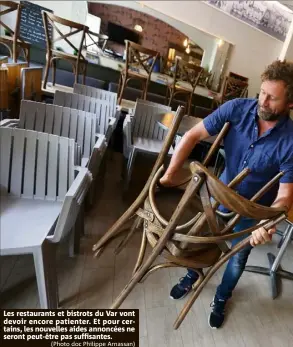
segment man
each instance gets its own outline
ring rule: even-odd
[[[172,186],[176,173],[180,169],[192,150],[196,143],[209,137],[218,134],[226,122],[230,122],[230,128],[224,140],[224,146],[226,157],[226,164],[225,169],[220,178],[226,185],[240,172],[246,167],[250,168],[251,172],[236,188],[238,193],[246,198],[251,199],[253,195],[280,171],[285,172],[279,183],[258,201],[261,205],[291,208],[293,204],[293,122],[288,114],[293,106],[293,62],[274,61],[262,74],[262,81],[259,99],[236,99],[227,102],[185,134],[174,153],[169,166],[159,183],[168,186]],[[276,231],[275,227],[267,231],[262,227],[252,233],[251,244],[229,260],[220,285],[218,287],[212,305],[212,311],[209,317],[209,325],[213,328],[219,328],[224,322],[225,306],[241,276],[252,248],[259,244],[263,244],[271,240],[272,234]],[[189,268],[187,274],[172,289],[170,295],[172,299],[179,299],[187,295],[198,278],[197,274]],[[254,225],[258,222],[247,218],[242,218],[232,232],[238,232]],[[233,246],[239,242],[241,238],[232,241]],[[219,210],[226,211],[224,207],[220,205]]]

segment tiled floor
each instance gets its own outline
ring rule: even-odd
[[[245,272],[228,307],[227,319],[222,329],[216,330],[210,329],[207,322],[211,302],[217,285],[221,278],[222,268],[210,281],[194,305],[179,329],[175,331],[172,326],[185,301],[172,301],[168,296],[173,284],[185,273],[183,269],[163,269],[151,275],[143,284],[139,284],[125,301],[122,308],[140,308],[140,347],[213,347],[238,347],[247,346],[286,347],[292,346],[293,336],[293,282],[282,280],[282,295],[273,301],[270,296],[269,277]],[[127,208],[127,203],[121,199],[122,183],[120,179],[121,155],[115,152],[108,164],[101,198],[86,217],[86,234],[82,240],[80,255],[72,259],[67,257],[65,244],[61,246],[58,258],[58,270],[61,307],[72,308],[108,308],[130,277],[137,254],[140,238],[139,231],[127,247],[118,255],[114,255],[114,249],[119,240],[113,241],[98,260],[92,257],[91,247],[122,213]],[[28,256],[1,257],[1,308],[35,308],[39,307],[32,257]],[[252,253],[248,263],[267,266],[266,253],[270,250],[275,253],[277,243],[280,237],[276,235],[271,244],[257,247]],[[291,243],[282,262],[284,268],[293,272],[293,247]],[[139,176],[134,172],[131,190],[133,198],[141,186],[143,177]]]

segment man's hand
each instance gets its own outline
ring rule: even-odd
[[[251,246],[254,247],[259,244],[264,244],[271,241],[272,237],[272,236],[276,231],[276,227],[273,227],[268,230],[268,231],[262,227],[252,232],[250,242]]]
[[[174,176],[175,175],[167,174],[165,173],[161,178],[159,182],[160,182],[160,184],[166,187],[171,187],[175,185]]]

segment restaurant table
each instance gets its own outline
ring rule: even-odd
[[[204,119],[188,116],[187,115],[182,118],[179,127],[177,131],[177,135],[182,136],[189,130],[197,124],[201,122]],[[166,113],[162,115],[161,119],[158,120],[158,122],[159,126],[165,130],[168,130],[172,124],[175,113]],[[212,136],[200,142],[205,142],[209,144],[213,144],[217,136]],[[223,143],[220,145],[223,146]]]

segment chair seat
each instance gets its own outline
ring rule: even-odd
[[[142,79],[147,80],[148,76],[148,75],[145,70],[139,69],[134,69],[136,70],[129,69],[128,71],[128,75],[129,77],[133,77]],[[122,73],[125,74],[125,70],[123,70]]]
[[[53,56],[62,58],[66,59],[70,59],[76,61],[77,61],[78,56],[76,55],[61,51],[57,50],[52,50],[52,52]],[[80,61],[82,63],[87,63],[88,61],[81,58]]]
[[[160,153],[161,149],[162,151],[163,142],[162,140],[158,140],[140,137],[134,137],[133,142],[133,147],[137,148],[135,149],[146,151],[152,153]],[[170,155],[173,154],[174,151],[172,147],[171,147],[168,152]]]
[[[1,196],[1,203],[0,208],[1,222],[0,243],[1,255],[6,255],[24,253],[30,253],[34,247],[41,246],[47,236],[51,230],[61,211],[62,206],[62,202],[40,200],[28,199],[6,196]]]
[[[0,42],[4,42],[10,44],[14,43],[13,42],[13,37],[9,36],[1,36],[0,38]],[[30,43],[23,41],[22,41],[18,39],[17,41],[17,45],[19,45],[25,48],[30,48]]]
[[[189,84],[185,82],[179,82],[181,81],[177,82],[175,86],[176,90],[178,90],[188,92],[192,92],[193,90],[192,91],[192,86]]]

